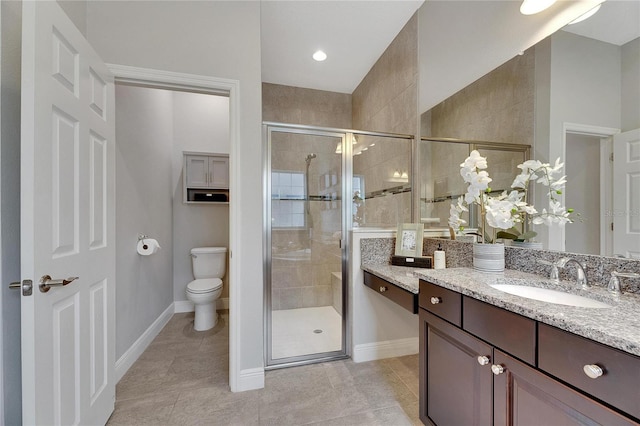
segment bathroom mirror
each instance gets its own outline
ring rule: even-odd
[[[586,254],[619,255],[611,224],[625,219],[630,227],[640,229],[640,199],[627,199],[628,210],[618,211],[613,206],[613,165],[610,160],[613,143],[610,136],[640,129],[640,2],[609,0],[602,4],[600,11],[590,19],[559,30],[426,111],[421,114],[421,137],[476,139],[534,146],[530,157],[553,162],[558,156],[564,160],[569,182],[564,192],[564,203],[581,213],[581,219],[560,231],[556,228],[535,227],[545,248]],[[464,153],[460,153],[459,163],[465,159]],[[637,190],[627,192],[632,197]],[[427,188],[421,188],[421,193],[428,192]]]

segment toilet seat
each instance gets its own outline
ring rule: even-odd
[[[221,278],[207,278],[203,279],[197,279],[190,282],[187,286],[187,291],[194,294],[199,294],[212,292],[217,290],[221,288],[223,284]]]

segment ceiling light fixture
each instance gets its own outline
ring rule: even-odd
[[[313,59],[319,62],[326,60],[327,56],[327,54],[321,50],[318,50],[312,55]]]
[[[539,13],[548,8],[554,4],[556,0],[524,0],[520,8],[520,12],[524,15],[531,15]]]
[[[589,18],[595,14],[596,13],[597,13],[601,6],[601,4],[598,4],[598,5],[569,23],[569,25],[575,24],[579,22],[581,22]]]

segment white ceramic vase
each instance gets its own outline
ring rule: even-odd
[[[476,270],[486,272],[503,272],[505,264],[505,248],[504,244],[473,244],[473,268]]]

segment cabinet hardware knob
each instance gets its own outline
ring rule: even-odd
[[[487,356],[478,356],[477,359],[478,363],[482,366],[487,365],[490,363],[490,358]]]
[[[387,291],[387,287],[385,286],[380,286],[379,291],[382,293]]]
[[[593,364],[591,365],[586,365],[582,368],[584,372],[589,378],[596,379],[604,374],[604,372],[602,368],[597,365]]]
[[[491,366],[491,369],[494,375],[499,375],[503,373],[504,373],[505,370],[503,366],[499,364],[495,364]]]
[[[433,304],[438,304],[442,302],[442,299],[439,297],[431,297],[430,301],[432,305]]]

